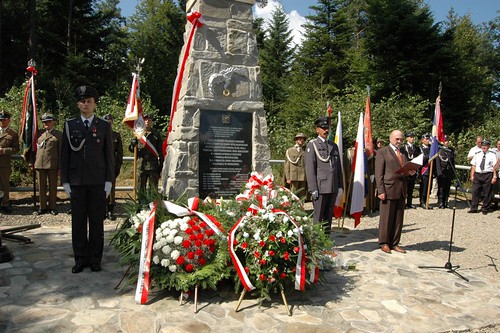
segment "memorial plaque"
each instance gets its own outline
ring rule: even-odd
[[[235,196],[240,193],[250,174],[252,167],[252,142],[253,114],[248,112],[201,110],[200,115],[199,144],[199,194],[202,199],[210,194],[217,198],[222,197],[226,198]]]

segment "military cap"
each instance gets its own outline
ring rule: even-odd
[[[93,97],[96,103],[97,101],[98,103],[99,95],[96,89],[90,86],[84,85],[77,87],[75,95],[77,100],[78,101],[82,100],[86,98]]]
[[[325,128],[329,128],[330,126],[330,121],[329,117],[323,116],[325,117],[319,117],[315,122],[316,127]]]
[[[482,146],[489,146],[491,145],[491,141],[487,139],[483,139],[481,143]]]
[[[43,114],[41,118],[42,122],[53,120],[55,121],[55,117],[51,114]]]
[[[406,138],[411,137],[415,137],[415,136],[414,132],[410,131],[411,132],[407,132],[405,135]]]
[[[11,114],[10,113],[5,111],[1,111],[0,114],[0,120],[9,119],[11,118]]]
[[[306,135],[302,133],[299,133],[295,135],[294,140],[299,139],[297,138],[302,138],[306,139],[307,137]]]
[[[432,136],[428,133],[424,133],[421,138],[424,139],[425,138],[426,139],[430,139],[431,137]]]
[[[113,121],[114,119],[114,118],[111,114],[107,114],[103,116],[103,119],[107,121]]]

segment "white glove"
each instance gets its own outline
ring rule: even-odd
[[[313,200],[317,200],[319,197],[319,193],[316,189],[316,191],[313,191],[311,194],[311,195],[313,199]]]
[[[67,193],[68,197],[71,197],[71,187],[69,183],[63,183],[63,187],[65,192]]]
[[[106,194],[106,198],[109,197],[112,187],[112,182],[106,181],[105,183],[104,190]]]

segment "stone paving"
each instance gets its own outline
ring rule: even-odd
[[[445,267],[443,262],[422,252],[413,251],[406,254],[395,253],[388,255],[378,250],[375,235],[365,230],[334,234],[336,244],[341,251],[342,261],[346,264],[355,264],[355,269],[340,269],[322,273],[322,282],[306,293],[292,292],[286,296],[292,313],[289,317],[280,296],[276,295],[272,302],[264,302],[260,307],[257,297],[246,295],[237,313],[235,309],[239,297],[229,283],[220,287],[218,291],[199,291],[197,313],[194,313],[193,296],[181,305],[178,293],[173,291],[154,291],[147,306],[134,303],[135,288],[131,286],[119,291],[115,290],[126,269],[117,265],[119,257],[110,246],[106,246],[102,271],[96,273],[86,269],[80,274],[70,273],[73,264],[70,229],[66,226],[44,227],[21,233],[32,239],[33,244],[20,244],[3,241],[15,255],[15,260],[0,264],[0,332],[10,333],[19,332],[74,332],[81,333],[104,332],[108,333],[119,332],[260,332],[429,332],[469,331],[487,327],[493,333],[500,324],[500,281],[467,270],[468,282],[444,269],[419,269],[419,265]],[[110,238],[114,225],[106,225],[106,237]]]

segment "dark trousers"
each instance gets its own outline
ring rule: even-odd
[[[334,206],[336,195],[331,193],[327,194],[319,194],[318,200],[313,200],[313,204],[314,210],[313,219],[315,223],[319,223],[319,222],[323,223],[323,227],[326,233],[330,233]]]
[[[56,210],[57,196],[57,189],[58,169],[37,169],[38,180],[39,188],[39,198],[40,210],[47,210],[47,202],[50,210]],[[47,189],[49,193],[48,200],[47,199]]]
[[[407,195],[406,204],[407,206],[411,206],[412,204],[413,193],[417,177],[417,174],[416,174],[412,176],[408,176]]]
[[[394,200],[388,200],[380,201],[379,233],[379,245],[387,244],[391,248],[398,245],[400,241],[403,224],[405,200],[402,196],[400,199]]]
[[[76,264],[93,264],[101,262],[103,253],[104,237],[104,231],[103,222],[106,211],[106,196],[104,190],[104,184],[96,185],[71,186],[71,203],[72,225],[72,238],[74,255]]]
[[[450,190],[452,179],[452,177],[446,176],[441,176],[437,178],[438,184],[438,193],[437,191],[439,206],[448,206],[448,202],[449,198]]]
[[[491,182],[493,177],[493,173],[492,172],[488,173],[484,173],[482,174],[478,173],[474,173],[473,188],[473,192],[471,206],[471,210],[477,210],[481,193],[484,197],[482,206],[481,211],[487,212],[489,210],[492,200],[493,195]]]
[[[421,205],[425,205],[427,201],[427,193],[431,191],[432,189],[432,179],[429,185],[429,175],[424,175],[421,177],[421,181],[419,191],[420,203]]]
[[[149,179],[149,190],[153,189],[154,191],[158,191],[159,175],[158,171],[152,170],[142,170],[144,171],[140,171],[139,175],[140,183],[140,189],[143,194],[146,192],[146,188]]]

